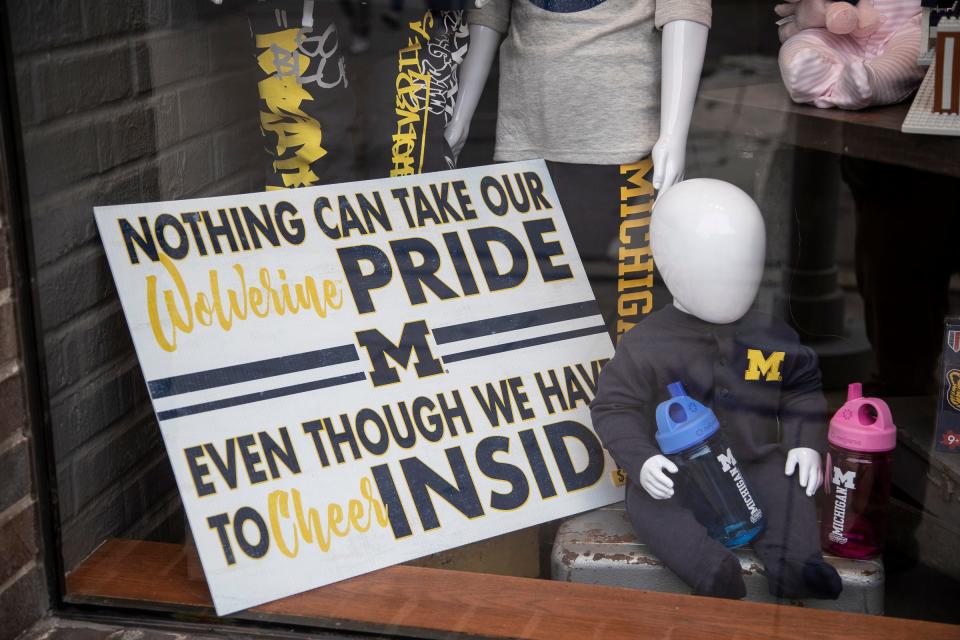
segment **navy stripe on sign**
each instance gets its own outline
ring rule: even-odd
[[[601,314],[595,300],[582,302],[517,313],[433,329],[432,332],[437,345],[510,331]]]
[[[155,399],[223,386],[359,360],[359,355],[355,346],[351,344],[325,349],[213,369],[156,380],[148,382],[151,397]]]
[[[540,336],[533,338],[500,344],[442,356],[444,363],[456,362],[529,347],[607,332],[607,327],[603,325],[590,327],[549,335]]]
[[[157,414],[160,421],[222,409],[230,407],[262,401],[350,383],[366,379],[366,373],[360,372],[336,377],[318,380],[244,395],[163,411]]]

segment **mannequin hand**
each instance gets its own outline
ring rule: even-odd
[[[661,50],[662,54],[660,135],[652,150],[652,158],[654,167],[653,186],[661,195],[683,178],[687,139],[702,69],[709,29],[706,25],[681,19],[671,21],[664,25]]]
[[[652,149],[652,157],[654,168],[653,186],[658,192],[658,197],[662,195],[672,186],[683,179],[685,163],[686,140],[677,140],[677,136],[662,135]]]
[[[460,66],[458,72],[459,90],[452,118],[444,130],[444,136],[454,157],[458,158],[466,142],[471,122],[478,104],[491,67],[500,45],[502,34],[492,28],[472,23],[469,28],[469,51]]]
[[[444,137],[450,147],[455,159],[459,157],[460,153],[465,145],[468,136],[470,125],[469,120],[467,120],[454,116],[444,130]]]
[[[785,468],[785,475],[792,476],[797,467],[799,471],[799,482],[801,486],[806,488],[806,496],[813,496],[822,483],[822,464],[820,454],[815,450],[808,448],[795,448],[788,451]]]
[[[676,465],[663,455],[654,455],[644,462],[640,475],[640,483],[650,496],[657,500],[668,499],[674,495],[674,483],[664,471],[664,468],[671,473],[677,473],[678,469]]]

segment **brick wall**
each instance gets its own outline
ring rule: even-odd
[[[11,640],[47,610],[46,580],[40,557],[38,509],[32,464],[33,457],[22,350],[18,290],[21,290],[22,276],[15,267],[18,248],[11,230],[11,213],[8,209],[10,186],[6,181],[9,167],[0,151],[0,640]],[[0,128],[0,150],[9,132]],[[6,96],[0,89],[0,99]]]
[[[91,213],[94,206],[262,190],[262,146],[258,126],[253,49],[240,1],[217,8],[207,0],[18,0],[9,9],[27,169],[38,329],[42,345],[41,359],[53,439],[65,566],[70,570],[108,536],[174,540],[183,536],[183,515],[172,476]]]

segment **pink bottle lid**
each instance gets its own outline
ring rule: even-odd
[[[828,441],[832,444],[852,451],[871,452],[883,452],[893,450],[896,445],[896,430],[889,407],[884,401],[878,398],[862,398],[862,383],[853,383],[848,386],[848,397],[846,402],[831,419],[828,434]]]

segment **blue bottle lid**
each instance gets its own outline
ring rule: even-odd
[[[659,446],[664,454],[673,454],[693,447],[703,442],[719,430],[719,422],[713,412],[704,405],[688,396],[681,382],[675,382],[668,385],[671,398],[659,404],[656,410],[657,431],[656,438]]]

